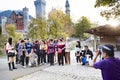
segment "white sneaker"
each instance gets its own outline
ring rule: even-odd
[[[24,68],[26,68],[26,66],[21,66]]]

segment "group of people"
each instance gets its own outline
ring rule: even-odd
[[[65,63],[66,64],[70,64],[70,54],[71,46],[70,41],[68,38],[65,42],[63,38],[61,38],[58,40],[49,39],[48,41],[40,40],[41,41],[36,40],[35,42],[31,43],[30,44],[29,39],[26,39],[18,41],[15,46],[13,46],[12,39],[13,38],[9,38],[7,43],[5,45],[5,50],[7,55],[8,61],[9,70],[12,71],[14,69],[16,69],[14,61],[16,55],[16,62],[17,64],[21,64],[23,67],[28,66],[29,62],[31,65],[32,66],[39,66],[40,64],[49,63],[50,65],[54,65],[55,62],[53,61],[57,61],[59,65],[64,65],[64,61]],[[120,80],[120,59],[114,57],[114,49],[113,45],[109,44],[103,45],[99,51],[97,50],[95,55],[93,59],[93,54],[91,50],[87,48],[89,47],[88,46],[84,46],[84,50],[81,49],[80,41],[77,41],[77,43],[75,47],[75,52],[76,60],[77,64],[78,62],[82,62],[82,65],[89,63],[88,57],[89,58],[94,60],[93,61],[93,64],[90,64],[90,66],[95,68],[97,69],[101,69],[102,73],[103,80]],[[96,62],[97,59],[99,55],[102,55],[102,60],[98,62]]]
[[[66,42],[63,38],[52,40],[54,39],[50,39],[46,41],[42,40],[37,40],[32,43],[30,43],[29,39],[27,39],[21,40],[21,39],[13,46],[12,42],[12,38],[9,38],[8,41],[5,46],[5,49],[8,59],[9,70],[12,71],[13,69],[17,69],[14,65],[14,60],[16,64],[20,64],[23,66],[21,67],[34,66],[39,66],[41,64],[49,63],[50,65],[54,65],[56,61],[60,65],[64,65],[64,63],[66,64],[70,64],[70,48],[71,48],[70,44],[70,40],[68,39],[66,39]],[[12,69],[11,65],[12,63],[13,67]]]
[[[71,45],[70,40],[68,37],[65,41],[63,38],[57,39],[59,40],[55,39],[50,39],[46,41],[42,40],[37,40],[32,43],[30,43],[29,39],[26,38],[23,40],[20,39],[13,47],[12,40],[12,38],[9,38],[7,44],[5,46],[5,51],[6,51],[9,63],[9,70],[12,70],[10,63],[10,61],[11,55],[8,54],[13,53],[15,54],[12,56],[12,60],[11,62],[13,65],[14,68],[14,58],[16,63],[17,64],[21,64],[23,68],[24,67],[25,67],[29,65],[30,66],[39,66],[41,64],[50,63],[50,65],[54,65],[55,61],[56,62],[60,65],[64,65],[64,63],[66,64],[70,64],[70,57]],[[84,50],[81,49],[81,46],[80,41],[76,41],[75,50],[76,63],[77,62],[82,63],[82,65],[88,64],[89,62],[89,58],[93,59],[93,54],[91,50],[87,48],[89,47],[88,46],[84,46]]]
[[[114,46],[110,44],[108,44],[102,45],[100,49],[98,49],[94,55],[94,59],[93,56],[93,54],[91,50],[89,49],[87,45],[85,47],[84,45],[84,50],[81,50],[81,46],[79,41],[78,40],[76,46],[75,50],[76,62],[79,63],[77,62],[82,62],[82,65],[89,64],[90,67],[94,67],[96,69],[100,69],[101,71],[103,80],[120,80],[120,58],[116,58],[115,55]],[[97,62],[97,60],[99,56],[101,57],[100,61]],[[90,59],[93,61],[90,65],[89,62]]]
[[[96,69],[100,69],[101,71],[103,80],[120,80],[120,58],[115,58],[114,50],[114,46],[110,44],[106,44],[101,47],[101,49],[97,50],[94,56],[94,60],[93,58],[93,55],[92,51],[89,49],[88,50],[88,46],[84,46],[85,49],[83,50],[81,50],[80,42],[78,40],[75,50],[76,61],[78,62],[82,62],[82,65],[89,64],[89,65],[90,67],[94,67]],[[89,57],[91,60],[93,59],[93,62],[94,63],[90,64],[89,63]],[[97,62],[97,59],[100,55],[101,57],[102,60],[101,60]]]
[[[76,61],[78,63],[82,63],[82,65],[83,65],[89,64],[90,58],[92,61],[93,57],[93,52],[89,49],[87,45],[85,45],[83,51],[81,48],[80,41],[77,41],[77,43],[75,47],[75,51]]]

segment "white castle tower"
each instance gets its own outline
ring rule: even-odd
[[[29,18],[29,14],[28,13],[29,9],[25,7],[24,9],[23,7],[23,15],[24,27],[24,32],[27,32],[28,30]]]
[[[7,22],[7,17],[3,16],[2,15],[1,21],[2,33],[3,34],[5,34],[6,33],[5,28],[5,26]]]
[[[46,1],[44,0],[36,0],[35,2],[34,0],[34,4],[36,9],[36,18],[45,18],[45,13]]]

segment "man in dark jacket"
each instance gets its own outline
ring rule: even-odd
[[[84,60],[86,60],[87,56],[88,54],[90,59],[91,57],[91,61],[93,58],[93,54],[91,50],[89,49],[87,45],[85,47],[84,45],[84,50],[82,52],[83,54],[82,55]],[[83,64],[81,65],[85,65],[85,63],[89,63],[89,61],[83,61]]]
[[[40,55],[41,57],[40,52],[40,47],[39,42],[40,41],[36,40],[33,47],[35,53],[37,54],[38,58],[38,65],[40,65]]]

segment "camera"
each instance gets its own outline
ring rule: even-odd
[[[100,49],[98,51],[99,55],[103,54],[102,53]]]
[[[102,54],[102,46],[99,46],[98,49],[99,56],[100,55]]]

